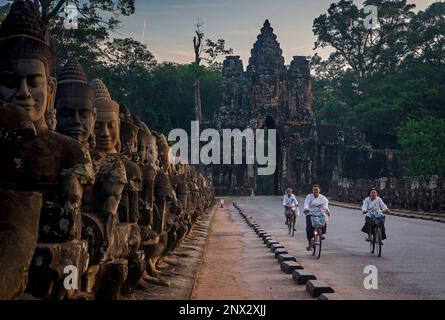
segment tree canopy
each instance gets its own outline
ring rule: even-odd
[[[408,128],[415,128],[416,121],[427,121],[428,117],[436,118],[439,122],[445,118],[445,2],[435,2],[422,11],[415,11],[415,6],[404,0],[366,0],[363,5],[374,5],[378,7],[379,25],[376,29],[365,29],[364,22],[367,14],[351,1],[341,0],[330,5],[328,11],[314,20],[313,30],[316,37],[315,49],[328,47],[333,50],[325,60],[316,54],[312,60],[314,75],[314,109],[317,118],[329,122],[353,125],[365,133],[369,142],[376,148],[401,148],[409,153],[411,149],[402,135],[410,133]],[[433,166],[427,165],[423,173],[433,173]],[[439,144],[440,140],[430,137],[431,142]],[[424,153],[422,157],[430,157],[433,153]],[[427,163],[436,160],[424,158]],[[414,168],[411,172],[421,172]]]

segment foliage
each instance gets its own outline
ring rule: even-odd
[[[366,0],[364,5],[376,5],[378,9],[380,26],[373,30],[367,30],[364,26],[365,13],[351,1],[341,0],[330,5],[328,12],[315,19],[313,29],[317,38],[315,48],[331,47],[333,51],[325,61],[316,54],[311,62],[315,73],[313,84],[314,92],[314,110],[317,118],[329,122],[353,125],[365,133],[369,142],[376,148],[405,148],[397,134],[397,128],[410,119],[419,120],[429,116],[439,119],[445,119],[445,65],[445,2],[433,3],[423,11],[414,12],[414,6],[403,0]]]
[[[431,116],[427,116],[419,120],[411,119],[405,122],[398,130],[399,143],[410,153],[410,160],[408,166],[409,174],[414,175],[425,175],[430,174],[445,175],[445,150],[444,146],[445,136],[445,119],[438,119]]]

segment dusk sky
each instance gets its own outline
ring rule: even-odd
[[[204,24],[203,29],[206,37],[215,40],[219,38],[225,39],[227,47],[234,48],[234,55],[240,55],[246,67],[252,46],[265,20],[269,19],[281,45],[287,65],[294,55],[313,55],[313,46],[315,39],[312,30],[313,19],[326,12],[330,4],[339,0],[147,0],[136,0],[136,13],[129,17],[121,18],[123,26],[116,37],[132,37],[147,44],[150,50],[155,56],[158,61],[172,61],[180,63],[188,63],[194,60],[193,46],[192,41],[194,35],[195,25],[199,17]],[[416,5],[418,10],[423,10],[436,0],[409,0]],[[356,0],[354,2],[361,8],[364,0]],[[323,57],[330,50],[325,50],[321,53]],[[0,0],[1,5],[7,1]]]
[[[206,36],[212,39],[222,38],[226,40],[227,46],[233,48],[235,55],[240,55],[246,67],[252,46],[265,20],[269,19],[281,45],[286,62],[289,63],[294,55],[312,55],[314,39],[312,28],[313,20],[328,9],[333,0],[167,0],[152,0],[146,1],[136,0],[136,15],[122,19],[124,26],[120,32],[125,36],[131,36],[147,44],[158,61],[173,61],[181,63],[187,63],[193,61],[193,46],[192,41],[195,27],[198,17],[204,22],[203,30]],[[411,0],[421,11],[435,1],[433,0]],[[361,7],[363,1],[353,1]],[[143,33],[145,20],[146,25],[144,38]]]

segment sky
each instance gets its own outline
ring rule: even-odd
[[[226,45],[234,50],[234,55],[240,55],[246,67],[250,55],[250,51],[265,20],[269,19],[283,51],[286,63],[289,64],[294,55],[314,55],[313,47],[315,39],[312,30],[313,19],[326,12],[330,4],[337,0],[150,0],[146,1],[136,0],[136,11],[135,15],[121,19],[124,27],[120,30],[121,36],[130,36],[147,44],[150,50],[155,56],[158,61],[172,61],[180,63],[188,63],[194,60],[193,41],[195,25],[199,18],[204,24],[202,28],[206,37],[214,40],[221,38],[226,40]],[[418,10],[423,10],[436,0],[408,0],[416,5]],[[354,3],[362,8],[363,1],[355,0]],[[320,52],[324,57],[327,52]]]
[[[136,13],[129,17],[121,17],[122,27],[116,37],[131,37],[146,44],[159,62],[172,61],[179,63],[189,63],[194,60],[193,41],[195,26],[199,18],[204,24],[202,28],[206,37],[215,40],[221,38],[226,40],[226,46],[234,49],[234,55],[240,55],[246,68],[253,44],[265,20],[269,19],[283,51],[286,63],[289,64],[293,56],[298,55],[310,56],[314,54],[313,48],[315,39],[312,30],[313,20],[321,14],[326,12],[330,4],[339,0],[136,0]],[[422,10],[437,0],[408,0],[416,5],[418,10]],[[324,57],[329,53],[329,48],[317,52]],[[355,4],[361,8],[364,0],[354,0]],[[7,1],[0,0],[1,5]]]

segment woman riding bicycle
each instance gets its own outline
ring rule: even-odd
[[[365,233],[369,236],[365,241],[372,241],[372,223],[373,215],[381,213],[383,219],[382,232],[382,240],[386,239],[385,225],[384,224],[385,219],[381,212],[385,212],[388,213],[389,211],[386,205],[380,197],[378,197],[377,190],[373,187],[369,192],[369,196],[363,200],[362,212],[366,215],[365,218],[365,224],[361,230],[361,231]]]
[[[298,209],[299,205],[296,197],[293,193],[293,190],[289,187],[286,191],[286,193],[283,198],[283,205],[285,210],[284,215],[285,213],[285,224],[288,225],[289,221],[290,214],[292,209],[297,210],[297,216],[301,215],[300,214]]]
[[[331,214],[329,210],[328,203],[328,199],[320,193],[320,185],[314,185],[312,189],[312,194],[307,195],[304,205],[304,212],[306,215],[306,231],[308,243],[307,251],[311,251],[313,244],[314,230],[317,225],[322,225],[322,233],[326,235],[327,229],[325,215],[330,216]]]

